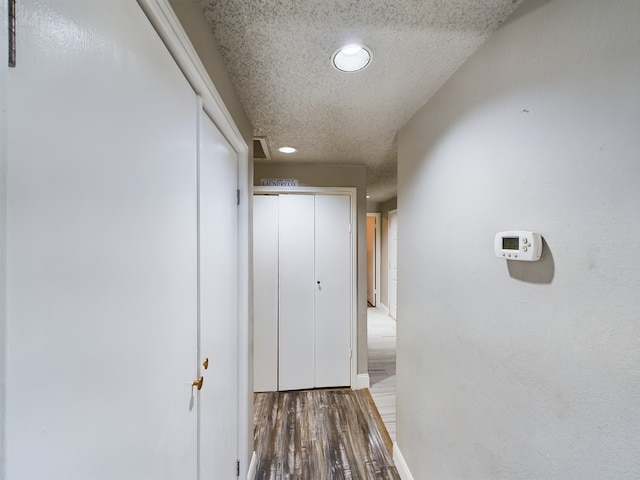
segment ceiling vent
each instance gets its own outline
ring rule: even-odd
[[[255,137],[253,140],[253,146],[254,150],[253,159],[271,159],[271,156],[269,152],[266,140],[266,137]]]

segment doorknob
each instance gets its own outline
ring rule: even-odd
[[[209,364],[209,360],[208,358],[204,358],[206,359],[204,360],[202,366],[203,364],[204,369],[207,370]]]
[[[198,380],[194,380],[192,383],[192,387],[195,386],[196,386],[198,390],[201,390],[202,388],[204,379],[202,375]]]

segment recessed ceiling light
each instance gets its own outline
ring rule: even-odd
[[[351,44],[340,48],[332,55],[332,63],[336,69],[345,72],[353,72],[361,70],[367,66],[370,63],[372,55],[371,50],[365,46],[355,44]]]
[[[281,153],[285,153],[290,154],[288,153],[293,153],[297,152],[297,149],[292,147],[282,147],[278,149]]]

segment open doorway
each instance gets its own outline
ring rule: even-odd
[[[385,304],[385,295],[388,300],[388,287],[381,275],[381,264],[386,274],[389,244],[388,237],[389,232],[388,223],[384,224],[388,214],[384,216],[380,213],[368,213],[367,218],[367,294],[368,303],[367,314],[368,348],[368,370],[370,382],[370,390],[372,397],[391,440],[395,441],[395,429],[396,419],[395,408],[396,388],[395,384],[396,366],[396,322],[389,314],[389,309]],[[386,243],[382,237],[387,237]]]
[[[366,223],[367,255],[367,297],[368,307],[375,307],[379,305],[380,283],[380,213],[373,213],[367,214]]]

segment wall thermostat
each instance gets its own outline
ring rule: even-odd
[[[528,231],[504,231],[496,234],[494,242],[494,248],[497,257],[509,260],[524,261],[536,261],[540,259],[542,252],[542,237],[540,234]]]

